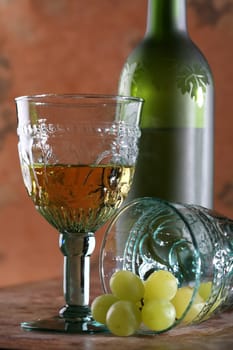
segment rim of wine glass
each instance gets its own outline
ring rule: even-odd
[[[103,100],[104,105],[108,101],[113,103],[120,102],[140,102],[140,103],[144,102],[144,99],[140,97],[128,96],[110,94],[78,93],[66,93],[62,94],[52,93],[45,93],[43,94],[25,95],[16,97],[14,102],[26,101],[33,102],[36,104],[50,105],[55,104],[67,104],[67,100],[72,100],[75,104],[75,101],[80,102],[80,100],[85,101],[83,100],[90,101],[99,101]]]

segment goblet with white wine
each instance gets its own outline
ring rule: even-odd
[[[64,256],[64,290],[65,304],[56,316],[49,319],[25,322],[20,325],[25,329],[30,330],[34,329],[67,332],[81,333],[85,332],[90,333],[105,331],[104,327],[93,320],[89,309],[90,263],[90,258],[95,246],[95,232],[110,219],[115,212],[120,206],[127,195],[133,178],[138,149],[137,145],[140,134],[139,125],[140,114],[143,101],[139,98],[99,95],[67,95],[45,94],[44,95],[24,96],[16,98],[18,125],[17,129],[19,140],[18,149],[23,178],[26,189],[36,208],[49,223],[59,232],[60,249]]]

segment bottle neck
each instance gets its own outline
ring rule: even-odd
[[[179,34],[188,35],[187,31],[186,18],[186,0],[148,0],[148,10],[147,21],[146,36],[156,36],[156,38],[159,38],[171,36]]]

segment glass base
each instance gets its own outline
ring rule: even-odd
[[[21,323],[21,327],[26,330],[31,331],[35,330],[40,331],[56,332],[69,333],[80,333],[93,334],[103,332],[108,333],[106,326],[91,319],[83,321],[68,321],[58,316],[47,319],[39,319],[35,321]]]

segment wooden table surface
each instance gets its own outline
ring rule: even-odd
[[[73,349],[78,350],[82,349],[87,350],[102,350],[105,348],[112,350],[170,350],[194,350],[206,349],[213,350],[218,349],[222,350],[227,349],[232,349],[233,343],[232,335],[233,333],[233,309],[227,312],[223,313],[218,317],[207,321],[197,326],[177,328],[163,334],[152,336],[143,336],[117,337],[110,334],[86,335],[64,334],[33,331],[25,331],[20,328],[20,322],[55,315],[60,306],[63,306],[63,299],[60,280],[51,280],[0,289],[0,349],[13,349],[38,350],[59,349],[66,350]]]

